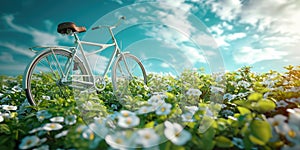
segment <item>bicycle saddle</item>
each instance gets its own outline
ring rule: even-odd
[[[73,32],[79,32],[77,33],[85,32],[86,30],[86,28],[84,27],[78,27],[74,24],[76,23],[70,22],[62,22],[64,23],[60,23],[57,28],[57,32],[61,34],[67,34],[71,31],[67,31],[70,30]]]

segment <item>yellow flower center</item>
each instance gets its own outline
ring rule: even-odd
[[[123,114],[124,117],[128,117],[129,115],[129,113],[125,112]]]
[[[296,132],[292,130],[291,129],[288,133],[289,136],[293,138],[297,137],[296,136]]]
[[[32,142],[33,141],[29,140],[26,142],[26,145],[30,145]]]
[[[52,127],[52,129],[56,127],[55,124],[51,124],[50,127],[51,129]]]
[[[89,139],[92,140],[94,139],[94,133],[92,131],[89,136]]]
[[[179,131],[175,133],[175,136],[178,137],[181,135],[181,131],[180,133]]]
[[[146,134],[144,135],[145,139],[150,139],[151,137],[151,135],[150,134]]]
[[[115,142],[118,144],[119,144],[123,143],[122,139],[118,138],[117,138]]]
[[[127,118],[126,120],[126,124],[131,124],[132,123],[132,119],[131,118]]]
[[[165,112],[166,108],[164,107],[162,107],[161,110],[163,112]]]
[[[274,121],[272,125],[274,126],[278,126],[279,124],[279,122],[278,121]]]

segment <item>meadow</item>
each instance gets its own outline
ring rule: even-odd
[[[270,71],[263,73],[256,73],[251,71],[251,67],[244,67],[236,71],[222,73],[206,74],[200,69],[184,71],[180,76],[153,74],[148,75],[148,84],[144,85],[139,82],[132,82],[131,94],[125,97],[118,98],[114,95],[111,83],[107,77],[108,84],[105,90],[99,93],[90,94],[74,92],[74,96],[67,99],[55,97],[47,92],[39,102],[38,106],[30,106],[22,88],[22,76],[12,77],[0,76],[0,149],[36,149],[40,150],[49,149],[162,149],[166,150],[215,149],[245,149],[249,150],[260,149],[300,149],[300,66],[287,66],[284,72]],[[52,91],[45,87],[44,91]]]

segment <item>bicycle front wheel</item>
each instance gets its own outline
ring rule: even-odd
[[[128,53],[124,53],[119,56],[116,60],[113,66],[112,71],[112,82],[115,94],[119,97],[122,97],[129,94],[133,95],[137,94],[137,90],[138,88],[147,84],[147,77],[145,69],[141,62],[138,58],[133,55]]]
[[[72,97],[73,93],[71,86],[73,76],[76,76],[77,80],[85,81],[88,79],[84,75],[88,74],[87,73],[86,69],[80,59],[76,55],[72,62],[72,54],[69,50],[61,49],[51,49],[44,52],[37,56],[28,67],[26,75],[24,80],[27,88],[25,89],[26,95],[28,100],[31,105],[38,105],[44,100],[55,100],[60,98],[67,99]],[[67,74],[65,70],[70,70]],[[66,80],[68,81],[62,81],[62,79]],[[62,77],[66,76],[66,78]]]

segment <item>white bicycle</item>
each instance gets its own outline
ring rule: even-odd
[[[106,44],[82,41],[78,38],[77,34],[87,31],[85,27],[79,27],[71,22],[65,22],[58,25],[57,31],[61,34],[74,35],[74,47],[52,46],[41,46],[30,48],[33,51],[37,53],[33,60],[28,65],[24,73],[23,80],[23,86],[28,100],[31,105],[38,105],[42,99],[49,96],[51,99],[60,98],[64,98],[66,99],[72,96],[72,89],[95,89],[98,91],[104,90],[106,86],[105,78],[111,67],[111,78],[114,92],[117,96],[121,96],[130,90],[131,82],[134,82],[140,84],[147,84],[147,77],[145,69],[140,60],[135,56],[127,52],[121,52],[113,32],[113,29],[119,26],[121,22],[126,17],[121,17],[116,24],[110,26],[104,25],[93,27],[92,30],[103,28],[108,29],[112,39],[112,43]],[[95,76],[88,60],[88,56],[98,53],[108,48],[109,47],[114,47],[114,50],[104,71],[103,75]],[[88,53],[83,49],[83,45],[88,45],[97,47],[101,47],[94,51]],[[42,52],[37,50],[42,49]],[[78,54],[80,51],[81,57]]]

